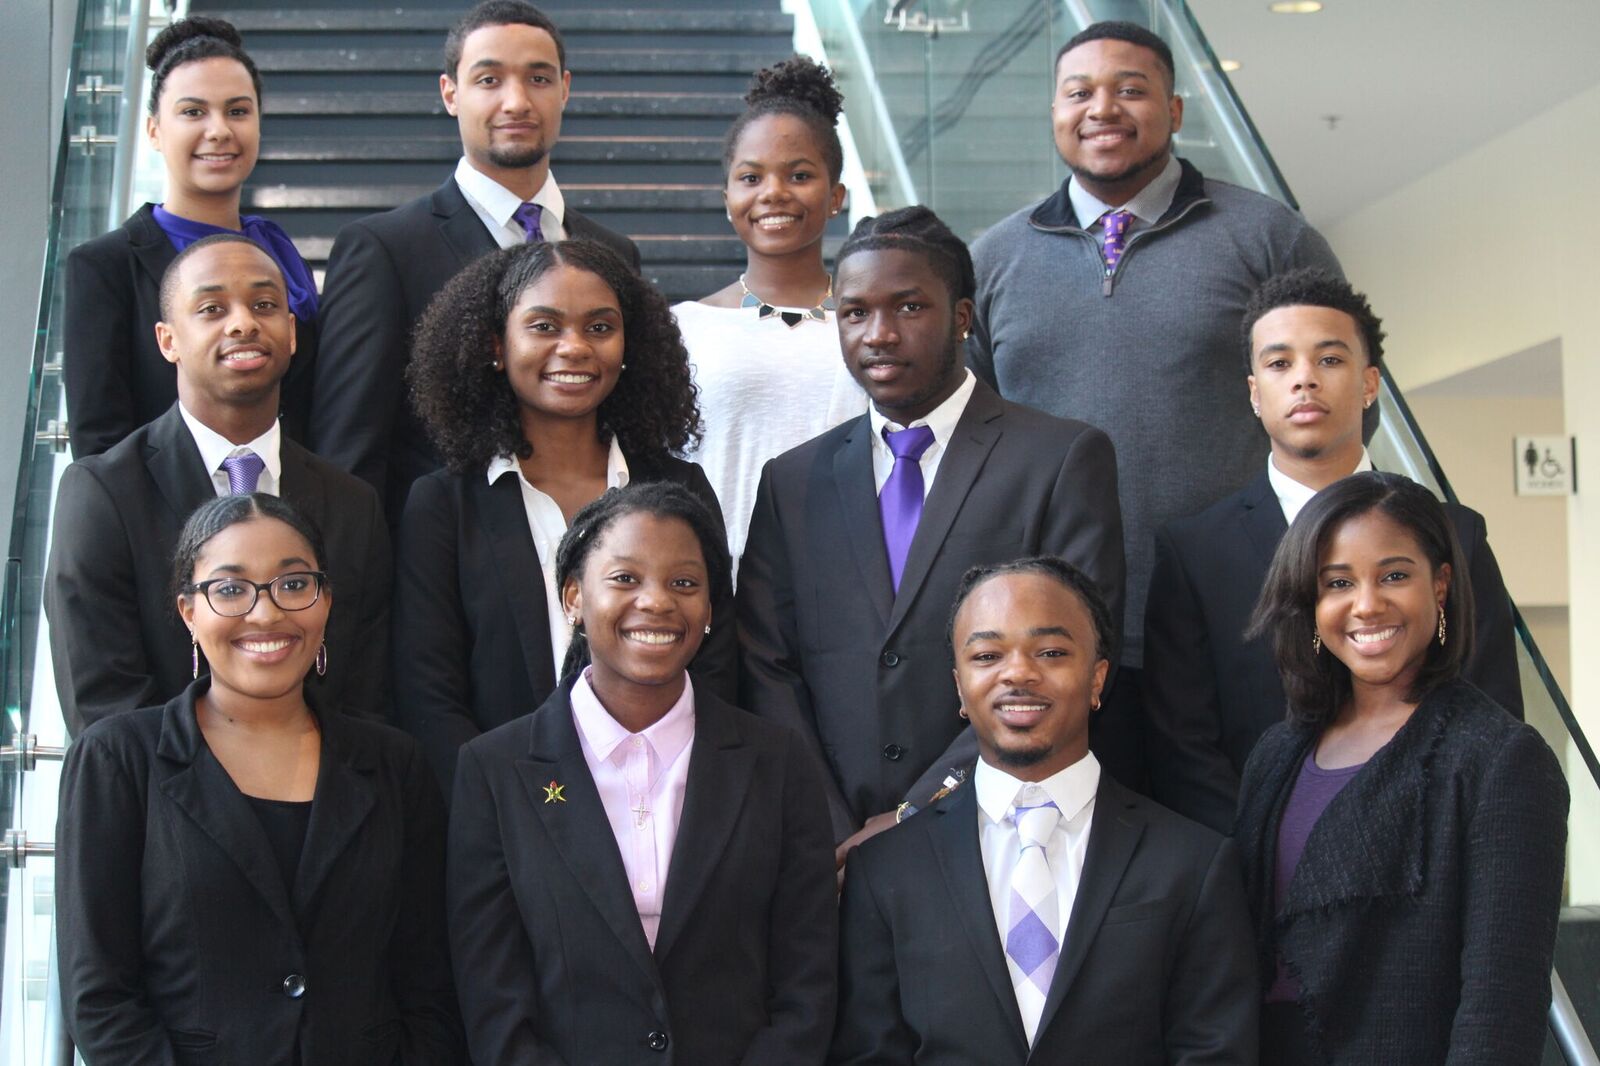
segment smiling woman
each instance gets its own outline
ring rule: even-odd
[[[260,146],[262,81],[234,26],[220,19],[195,16],[169,25],[150,43],[146,58],[152,74],[145,135],[166,166],[166,200],[161,204],[145,204],[117,230],[77,247],[67,258],[64,372],[73,453],[76,459],[106,451],[130,432],[167,411],[177,397],[173,371],[156,349],[154,326],[162,318],[158,290],[162,274],[180,251],[209,234],[244,233],[268,251],[285,276],[297,339],[294,362],[284,383],[282,401],[285,429],[293,439],[303,439],[319,298],[312,273],[285,232],[264,217],[240,214],[243,186],[255,167]]]
[[[421,740],[448,790],[458,747],[472,736],[536,707],[555,688],[571,632],[563,613],[555,573],[556,549],[573,515],[609,489],[654,480],[676,481],[717,511],[716,497],[699,466],[676,457],[700,428],[683,342],[662,297],[608,249],[593,242],[522,244],[477,260],[440,291],[419,323],[408,374],[414,406],[448,468],[418,480],[412,488],[400,527],[395,597],[396,703],[401,723]],[[730,693],[733,685],[732,604],[718,606],[713,632],[693,666],[708,688]]]

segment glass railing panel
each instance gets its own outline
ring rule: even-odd
[[[5,708],[0,725],[0,823],[8,831],[0,855],[3,950],[0,954],[0,1061],[28,1064],[71,1062],[62,1042],[54,958],[54,872],[52,859],[61,751],[68,740],[54,687],[41,604],[41,589],[57,481],[68,462],[67,417],[61,383],[63,310],[62,269],[68,251],[122,221],[132,153],[125,150],[138,137],[140,110],[137,87],[148,28],[149,1],[80,0],[66,80],[63,130],[55,164],[52,204],[29,377],[25,428],[0,611],[0,680]]]

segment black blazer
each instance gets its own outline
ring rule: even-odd
[[[1516,721],[1470,683],[1455,680],[1430,693],[1391,741],[1376,753],[1331,802],[1313,828],[1280,909],[1273,898],[1279,821],[1301,766],[1320,732],[1282,722],[1264,734],[1245,767],[1236,837],[1245,861],[1247,891],[1255,925],[1263,992],[1273,978],[1278,953],[1299,980],[1312,1037],[1329,1064],[1533,1066],[1541,1061],[1564,870],[1568,789],[1559,763],[1535,729]]]
[[[831,838],[816,766],[792,735],[697,690],[687,789],[669,870],[655,951],[648,946],[609,822],[581,748],[565,686],[534,712],[468,742],[461,751],[450,818],[447,897],[451,946],[472,1058],[476,1066],[658,1066],[783,1066],[822,1062],[834,1018],[837,917]],[[546,788],[560,785],[564,800],[552,801]]]
[[[1286,699],[1269,641],[1242,639],[1275,552],[1288,527],[1278,500],[1264,471],[1248,486],[1196,515],[1170,523],[1157,534],[1154,568],[1147,602],[1144,682],[1147,747],[1154,797],[1179,812],[1225,833],[1231,828],[1242,769],[1259,736],[1286,716]],[[1464,673],[1516,717],[1522,717],[1522,700],[1510,600],[1489,545],[1482,516],[1467,507],[1445,503],[1466,559],[1476,605],[1475,646]]]
[[[841,912],[840,1009],[829,1062],[857,1066],[1010,1066],[1082,1063],[1110,1066],[1255,1065],[1258,990],[1237,853],[1231,842],[1137,795],[1102,773],[1079,888],[1033,1047],[1026,1042],[983,867],[975,789],[963,785],[919,815],[863,844],[848,860]]]
[[[474,736],[526,714],[542,703],[556,686],[560,664],[553,661],[544,584],[518,481],[507,475],[491,485],[480,469],[458,475],[442,469],[417,480],[407,503],[398,538],[394,615],[394,688],[399,723],[420,740],[448,796],[459,747]],[[691,666],[700,689],[731,699],[736,685],[736,622],[731,594],[713,603],[713,628]],[[696,494],[721,526],[721,509],[699,465],[670,457],[657,469],[629,461],[632,483],[672,480]]]
[[[56,924],[66,1025],[88,1063],[250,1063],[265,1066],[427,1066],[464,1062],[443,924],[444,815],[441,801],[414,740],[389,727],[333,714],[321,716],[322,753],[307,836],[292,889],[286,884],[255,812],[206,744],[195,718],[195,700],[209,684],[204,678],[164,705],[99,721],[70,747],[63,773],[57,831]]]
[[[106,453],[73,462],[61,477],[43,593],[57,690],[68,728],[75,735],[101,717],[172,699],[190,683],[191,644],[169,588],[172,559],[180,531],[192,511],[216,494],[176,404]],[[387,529],[374,494],[363,484],[284,437],[281,442],[281,496],[304,511],[323,533],[333,604],[326,632],[328,675],[308,679],[322,705],[362,717],[389,717],[388,667],[390,552]]]
[[[153,327],[161,318],[159,292],[162,276],[178,253],[154,219],[152,204],[145,203],[119,228],[72,249],[66,261],[62,380],[66,392],[70,442],[75,459],[103,453],[139,427],[159,417],[177,400],[176,369],[160,354]],[[296,351],[280,390],[285,433],[304,441],[317,343],[316,322],[296,320]]]
[[[450,176],[437,190],[391,210],[353,222],[340,231],[331,250],[320,308],[321,352],[313,385],[310,437],[312,450],[371,484],[380,493],[392,526],[398,524],[410,484],[442,463],[406,398],[405,369],[409,362],[412,328],[433,298],[459,270],[499,247]],[[612,248],[638,271],[640,256],[634,243],[569,208],[562,222],[570,238],[595,240]]]
[[[893,810],[923,776],[943,777],[949,763],[973,761],[977,748],[965,742],[947,752],[962,730],[946,628],[957,584],[967,568],[1043,553],[1059,555],[1095,579],[1116,619],[1122,616],[1124,561],[1115,454],[1106,435],[1085,423],[1059,419],[1002,399],[979,380],[940,464],[907,560],[898,596],[891,585],[873,472],[869,415],[861,415],[770,461],[763,470],[738,583],[741,659],[740,704],[799,731],[832,771],[828,791],[837,839],[843,839],[873,815]]]

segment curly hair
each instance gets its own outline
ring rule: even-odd
[[[946,285],[952,301],[975,298],[976,287],[973,261],[965,243],[928,207],[918,205],[885,212],[880,216],[862,218],[836,254],[835,278],[841,264],[850,256],[862,251],[901,250],[922,256]]]
[[[1172,91],[1175,84],[1175,66],[1174,57],[1169,45],[1160,37],[1143,26],[1126,21],[1108,20],[1092,24],[1067,41],[1057,52],[1053,66],[1058,76],[1062,57],[1082,45],[1098,40],[1115,40],[1141,47],[1153,53],[1160,64],[1168,79],[1168,90]]]
[[[836,126],[843,109],[843,99],[828,69],[810,58],[798,55],[755,73],[744,99],[747,108],[731,125],[724,139],[723,168],[725,176],[731,168],[738,141],[747,127],[759,118],[778,114],[791,115],[804,121],[813,134],[833,182],[840,181],[843,167],[843,152]]]
[[[1369,366],[1381,366],[1385,335],[1381,320],[1373,311],[1366,295],[1354,289],[1348,281],[1327,271],[1316,268],[1302,268],[1270,277],[1260,285],[1248,300],[1241,323],[1241,337],[1247,373],[1254,373],[1252,335],[1255,324],[1271,311],[1290,306],[1322,307],[1343,312],[1353,319],[1360,333]]]
[[[445,464],[457,474],[481,468],[502,454],[525,459],[534,453],[522,430],[519,402],[505,374],[492,367],[497,341],[503,338],[513,309],[523,292],[556,266],[594,273],[615,294],[621,312],[625,370],[597,410],[597,427],[601,440],[615,438],[629,461],[655,466],[699,439],[701,423],[686,348],[665,298],[607,247],[593,242],[569,240],[553,244],[529,243],[485,255],[457,274],[433,299],[416,326],[407,377],[412,405]]]
[[[241,36],[232,24],[222,19],[196,15],[173,22],[158,33],[146,49],[146,64],[151,73],[148,107],[149,115],[157,114],[159,102],[166,80],[173,70],[187,63],[212,58],[228,58],[239,62],[250,76],[258,107],[262,98],[262,83],[256,64],[243,48]]]

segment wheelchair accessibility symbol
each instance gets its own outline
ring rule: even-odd
[[[1576,492],[1575,463],[1575,443],[1571,437],[1517,437],[1515,446],[1516,462],[1515,478],[1517,495],[1570,495]]]

